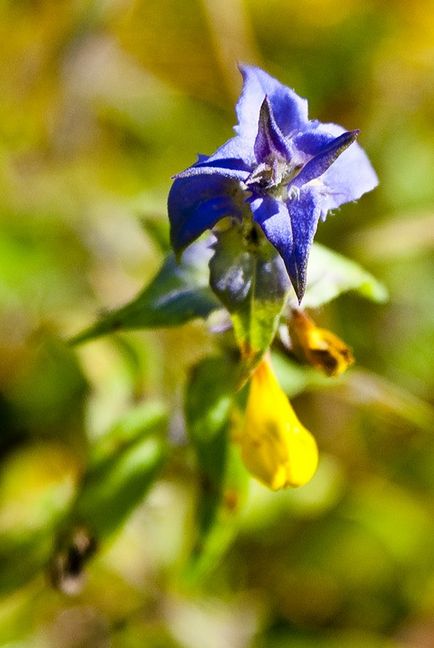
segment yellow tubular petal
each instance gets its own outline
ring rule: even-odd
[[[318,453],[316,443],[312,435],[302,426],[277,380],[267,358],[258,367],[252,377],[245,416],[244,428],[240,440],[243,461],[250,472],[267,486],[274,490],[290,486],[300,486],[308,482],[316,471],[318,460]]]

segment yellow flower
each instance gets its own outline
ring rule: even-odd
[[[293,349],[294,353],[317,369],[329,376],[337,376],[344,372],[350,365],[354,363],[354,358],[350,348],[337,336],[329,330],[317,327],[313,321],[302,311],[294,310],[290,324],[290,334],[293,345]]]
[[[318,461],[318,452],[316,443],[312,435],[302,426],[274,374],[268,359],[263,359],[252,376],[245,417],[243,431],[239,438],[243,462],[251,474],[271,489],[276,490],[289,486],[297,487],[307,483],[315,473]]]

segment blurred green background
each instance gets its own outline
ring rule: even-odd
[[[434,205],[434,9],[431,1],[335,0],[2,0],[0,7],[0,184],[1,188],[0,251],[0,645],[10,648],[44,647],[257,648],[430,648],[434,646],[434,450],[432,398],[434,329],[433,257]],[[201,321],[177,329],[116,334],[71,350],[63,341],[93,321],[97,313],[128,301],[154,274],[164,254],[149,231],[164,233],[170,176],[191,164],[198,152],[209,153],[230,136],[240,84],[237,61],[256,63],[309,99],[311,117],[361,129],[360,139],[380,177],[380,187],[357,204],[347,205],[318,229],[318,240],[362,263],[389,287],[390,303],[378,306],[348,294],[322,309],[317,317],[352,345],[358,363],[345,377],[319,390],[297,367],[280,367],[281,378],[301,419],[318,439],[322,460],[316,478],[302,490],[271,493],[252,481],[237,523],[238,533],[227,553],[192,584],[183,577],[183,566],[194,536],[196,468],[184,436],[182,413],[183,383],[190,367],[214,346]],[[61,561],[65,513],[73,507],[99,531],[96,550],[82,573],[89,537],[77,527],[77,548],[66,569],[50,567],[63,592],[52,587],[47,567],[55,554]],[[164,436],[168,428],[172,449],[162,470]]]

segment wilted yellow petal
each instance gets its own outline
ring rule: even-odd
[[[294,310],[290,324],[290,333],[294,352],[317,369],[330,376],[337,376],[344,372],[350,365],[354,363],[354,358],[350,348],[337,336],[329,330],[317,327],[313,321],[302,311]]]
[[[318,461],[318,453],[316,443],[312,435],[302,426],[277,380],[267,358],[261,362],[252,377],[246,411],[243,431],[240,440],[243,461],[250,472],[267,486],[275,490],[289,486],[300,486],[308,482],[315,472]]]

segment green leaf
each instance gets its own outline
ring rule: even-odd
[[[222,493],[227,451],[227,432],[230,409],[235,388],[236,367],[225,358],[217,357],[205,359],[193,369],[187,388],[185,400],[185,410],[187,429],[195,451],[200,472],[200,479],[201,499],[199,509],[199,519],[200,533],[206,533],[213,521]]]
[[[386,301],[388,297],[387,289],[369,273],[355,262],[320,245],[315,243],[312,248],[309,258],[307,288],[302,304],[306,308],[316,308],[332,300],[340,294],[354,289],[361,295],[373,301],[381,303]]]
[[[185,579],[191,584],[196,583],[212,572],[218,565],[237,535],[240,523],[240,513],[245,503],[246,499],[249,476],[242,462],[239,448],[232,443],[228,443],[224,478],[223,482],[222,495],[215,509],[212,520],[212,524],[208,525],[205,534],[204,529],[200,529],[184,573]],[[202,490],[199,495],[198,512],[206,505],[206,493]]]
[[[71,344],[78,344],[115,331],[133,329],[177,326],[197,317],[205,318],[214,310],[219,308],[219,303],[208,286],[209,278],[208,263],[211,253],[206,240],[198,242],[187,249],[179,264],[172,253],[167,257],[158,273],[147,287],[129,303],[117,310],[107,313],[101,320],[71,339]]]
[[[166,455],[166,443],[161,434],[161,428],[165,426],[167,421],[166,412],[159,406],[144,405],[134,409],[101,441],[94,455],[93,460],[85,476],[72,511],[71,519],[76,523],[80,523],[87,527],[100,540],[117,529],[140,502],[157,477]]]
[[[239,364],[226,357],[215,357],[206,359],[194,368],[187,386],[185,408],[187,429],[196,455],[199,472],[199,482],[197,508],[198,531],[186,575],[188,579],[193,579],[215,565],[234,536],[236,528],[235,522],[236,516],[243,493],[243,485],[246,479],[246,472],[237,459],[238,450],[233,448],[229,438],[230,414],[239,374]]]
[[[33,531],[20,536],[3,536],[0,542],[0,596],[5,595],[21,587],[34,578],[44,568],[48,561],[53,547],[53,535],[54,531],[52,526]]]
[[[142,403],[130,408],[107,433],[100,437],[96,443],[92,445],[90,459],[92,467],[109,458],[119,456],[123,449],[136,442],[142,437],[153,433],[157,433],[167,425],[167,409],[160,401],[150,401]]]
[[[240,228],[234,226],[223,232],[219,233],[214,255],[210,262],[210,284],[215,293],[231,314],[235,335],[244,357],[250,367],[254,366],[271,344],[277,329],[280,315],[285,304],[289,289],[289,279],[282,260],[263,235],[255,230],[255,240],[253,244],[247,240]]]

